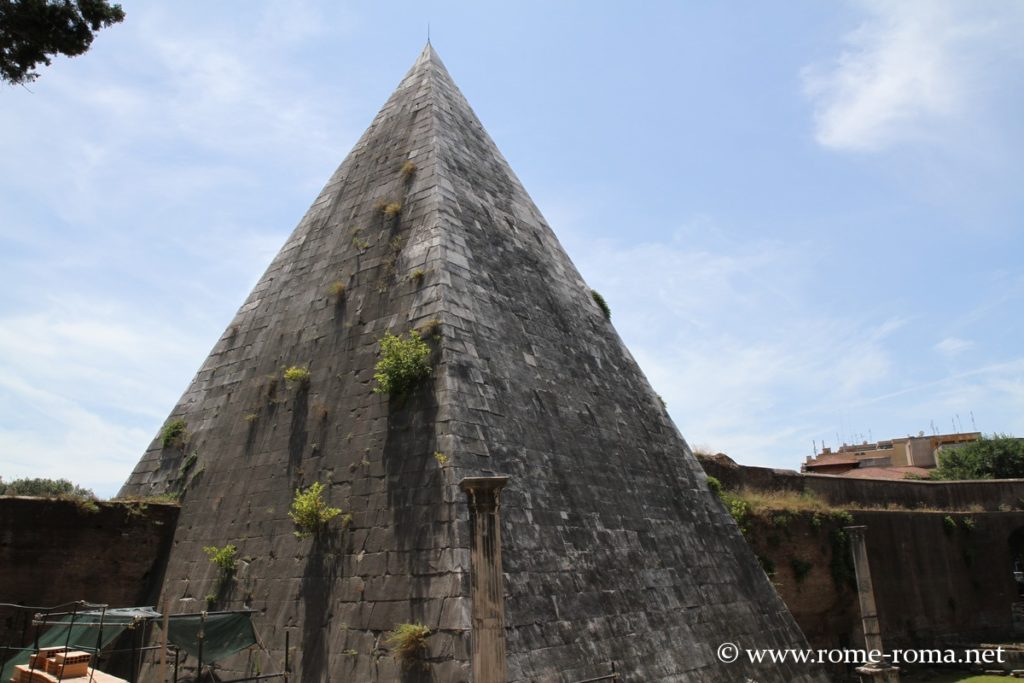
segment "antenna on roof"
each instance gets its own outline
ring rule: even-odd
[[[976,432],[978,431],[975,423],[975,419],[973,414],[973,410],[971,410],[970,413],[970,418],[972,427],[972,431]]]

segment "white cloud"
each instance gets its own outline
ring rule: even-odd
[[[811,303],[818,260],[811,245],[732,241],[706,218],[680,232],[672,242],[630,244],[569,238],[568,250],[588,281],[610,301],[616,327],[653,386],[664,398],[684,437],[730,454],[745,463],[797,467],[802,445],[827,433],[845,403],[880,390],[892,381],[895,365],[889,345],[890,338],[906,330],[902,319],[873,320],[855,316],[839,317],[820,312]]]
[[[955,337],[947,337],[936,344],[934,348],[943,355],[951,357],[955,356],[969,349],[975,344],[971,341]]]
[[[862,24],[844,37],[845,47],[834,63],[807,66],[802,73],[805,90],[815,107],[815,138],[821,145],[835,149],[875,151],[913,139],[934,139],[948,132],[942,124],[955,119],[965,119],[995,77],[996,57],[1005,52],[1020,54],[1020,30],[1024,25],[1024,10],[1019,3],[972,3],[955,0],[904,0],[897,2],[871,0],[860,2],[868,16]]]
[[[822,245],[731,239],[728,232],[706,217],[683,229],[671,241],[632,243],[623,240],[595,240],[571,228],[587,223],[586,218],[559,227],[568,251],[590,285],[602,292],[611,306],[614,324],[656,390],[663,396],[682,434],[694,443],[725,452],[743,463],[796,469],[815,441],[819,445],[929,431],[931,420],[943,431],[956,419],[968,430],[973,412],[979,429],[1021,431],[1024,425],[1024,359],[1014,358],[978,366],[965,364],[968,354],[962,354],[956,367],[935,366],[925,357],[945,320],[907,313],[889,304],[885,318],[877,314],[877,302],[839,310],[821,287]],[[974,342],[949,336],[933,348],[951,353],[965,351]]]
[[[953,430],[972,431],[976,429],[988,433],[995,431],[1020,435],[1024,432],[1024,357],[1001,362],[977,366],[961,372],[952,373],[927,382],[907,386],[894,393],[873,397],[868,400],[876,411],[892,405],[902,413],[919,416],[917,424],[908,426],[907,431],[923,430],[930,433],[932,424],[938,432]]]
[[[181,378],[195,370],[211,342],[178,325],[184,321],[163,322],[145,310],[68,293],[61,298],[38,301],[32,311],[7,313],[0,317],[0,414],[5,415],[0,427],[0,462],[4,479],[26,476],[63,477],[87,485],[103,496],[115,493],[184,388]]]
[[[25,426],[0,425],[0,455],[4,466],[3,477],[8,480],[25,477],[63,478],[92,489],[101,497],[114,496],[125,477],[125,473],[138,459],[143,449],[153,437],[154,430],[127,425],[123,419],[112,419],[86,408],[75,400],[32,386],[26,379],[0,376],[0,405],[17,402],[22,412],[27,408],[40,414],[41,420]]]

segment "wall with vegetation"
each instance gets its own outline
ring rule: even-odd
[[[726,488],[745,487],[758,490],[805,492],[813,493],[829,503],[840,506],[913,508],[937,510],[967,510],[1004,511],[1024,509],[1024,480],[937,481],[889,480],[855,479],[829,475],[802,474],[794,471],[738,465],[726,456],[700,456],[700,461],[706,472],[719,479]]]
[[[119,607],[153,604],[161,579],[160,572],[172,541],[178,510],[177,505],[109,502],[94,502],[22,497],[0,497],[0,602],[45,607],[81,600]],[[24,612],[0,607],[0,646],[21,640]]]
[[[1012,573],[1011,535],[1024,527],[1024,512],[953,513],[888,510],[839,512],[787,512],[762,509],[749,514],[744,524],[745,534],[779,592],[814,648],[862,645],[863,638],[848,544],[842,529],[852,521],[867,526],[866,540],[883,637],[887,647],[922,647],[945,643],[972,643],[1010,639],[1013,635],[1012,603],[1019,599]]]

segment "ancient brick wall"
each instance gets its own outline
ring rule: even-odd
[[[912,480],[893,481],[889,480],[856,479],[830,475],[804,474],[788,470],[739,465],[724,456],[700,456],[700,462],[706,472],[720,480],[726,488],[734,489],[742,487],[758,490],[812,492],[833,505],[865,507],[882,507],[889,506],[943,510],[964,510],[977,509],[989,511],[1024,509],[1024,480],[957,481],[939,482]]]
[[[0,497],[0,602],[45,607],[81,600],[119,607],[153,604],[160,585],[160,572],[172,539],[178,510],[176,505],[142,505],[111,502],[98,503],[94,512],[71,501],[23,497]],[[3,608],[0,612],[0,646],[21,640],[23,612]]]
[[[867,525],[866,541],[885,647],[925,647],[937,644],[997,641],[1013,637],[1012,605],[1018,598],[1012,572],[1010,536],[1024,526],[1024,512],[970,514],[897,511],[852,512],[854,523]],[[847,547],[837,533],[849,521],[813,514],[767,513],[751,518],[746,536],[768,571],[775,586],[814,647],[862,646],[863,638]]]

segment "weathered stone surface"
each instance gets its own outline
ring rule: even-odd
[[[469,515],[457,482],[466,477],[509,475],[502,499],[509,681],[574,681],[619,671],[625,681],[812,681],[812,671],[719,664],[714,649],[724,640],[760,647],[800,645],[804,639],[720,504],[707,491],[704,474],[556,239],[429,45],[301,221],[222,337],[171,415],[187,422],[192,435],[184,450],[151,445],[123,490],[128,494],[159,493],[188,481],[164,593],[181,599],[175,609],[192,610],[217,577],[200,548],[234,542],[251,561],[246,580],[236,584],[222,605],[255,607],[265,643],[279,655],[289,628],[300,680],[391,681],[407,675],[383,654],[382,634],[400,621],[421,621],[434,630],[422,675],[440,682],[470,681]],[[390,399],[371,392],[378,341],[383,334],[431,325],[434,377],[407,397]],[[295,540],[287,513],[294,490],[318,480],[328,485],[330,502],[353,513],[351,524],[312,541]],[[310,369],[308,385],[288,385],[281,372],[293,364]],[[390,202],[402,207],[394,217],[382,210]]]
[[[101,502],[92,511],[73,501],[30,497],[0,497],[0,603],[13,603],[41,607],[63,605],[80,600],[117,607],[156,604],[165,557],[171,542],[178,509],[176,505]],[[31,641],[35,631],[30,626],[34,612],[0,607],[0,646],[21,646]]]

